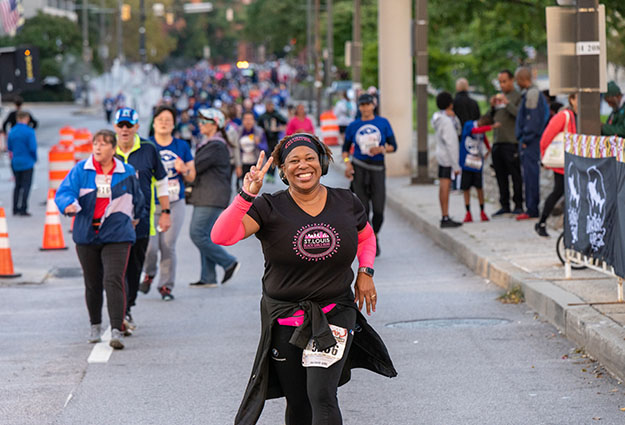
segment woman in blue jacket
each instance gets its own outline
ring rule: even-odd
[[[76,164],[61,184],[56,194],[55,201],[60,211],[67,215],[76,216],[73,231],[73,239],[76,244],[76,251],[83,270],[86,293],[86,301],[91,323],[90,343],[100,342],[101,328],[101,313],[103,301],[103,290],[106,291],[111,330],[110,346],[117,349],[123,349],[123,323],[126,301],[124,282],[124,277],[130,249],[135,240],[135,232],[134,227],[140,218],[147,213],[147,206],[141,192],[135,170],[131,165],[125,164],[114,157],[116,146],[115,132],[103,129],[93,136],[93,154],[87,159]]]

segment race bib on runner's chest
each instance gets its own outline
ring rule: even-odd
[[[97,174],[95,180],[96,185],[97,189],[97,198],[111,198],[111,176],[109,175]]]
[[[302,365],[305,367],[320,367],[327,368],[342,359],[346,346],[348,334],[348,330],[344,328],[330,324],[329,326],[337,343],[333,346],[321,351],[317,347],[312,337],[303,351],[302,358]]]

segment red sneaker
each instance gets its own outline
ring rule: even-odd
[[[526,213],[522,213],[518,215],[517,214],[516,219],[517,221],[526,220],[533,218],[531,217]]]
[[[485,212],[483,211],[482,210],[480,214],[481,220],[482,222],[486,222],[490,220],[489,219]]]
[[[463,221],[464,223],[468,223],[473,222],[472,216],[470,211],[467,211],[467,212]]]

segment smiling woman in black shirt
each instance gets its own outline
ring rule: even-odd
[[[283,138],[265,164],[262,152],[257,163],[245,177],[242,191],[216,222],[211,235],[214,243],[231,245],[253,234],[261,241],[265,262],[261,308],[262,334],[248,386],[234,424],[256,424],[266,399],[285,396],[287,400],[286,425],[336,425],[343,424],[336,395],[338,386],[348,382],[351,368],[362,367],[392,378],[396,373],[382,340],[368,324],[360,312],[364,304],[369,314],[376,309],[377,296],[372,277],[375,254],[375,237],[360,201],[349,190],[329,188],[320,183],[320,178],[327,173],[331,155],[330,150],[313,135],[301,133]],[[273,162],[279,170],[281,179],[289,186],[287,190],[257,196],[262,186],[263,177]],[[353,293],[351,287],[354,277],[351,265],[356,256],[360,262]]]

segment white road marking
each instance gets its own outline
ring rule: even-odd
[[[113,351],[113,348],[109,344],[111,337],[111,330],[110,325],[101,337],[102,341],[96,344],[93,349],[88,359],[88,363],[106,363],[108,362]]]
[[[65,409],[73,397],[73,393],[70,393],[68,396],[64,405],[64,407]]]

